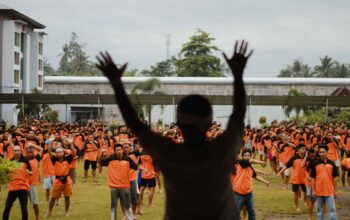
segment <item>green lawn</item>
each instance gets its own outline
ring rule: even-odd
[[[109,189],[106,183],[106,169],[105,167],[100,178],[100,185],[94,185],[91,176],[88,183],[82,182],[82,178],[83,172],[82,168],[83,164],[81,162],[78,166],[78,178],[73,190],[74,194],[71,199],[70,219],[89,219],[93,220],[100,219],[110,219],[110,200]],[[293,202],[293,193],[289,190],[282,189],[280,178],[273,176],[265,176],[265,178],[273,183],[269,189],[263,184],[255,181],[254,186],[255,207],[257,214],[257,219],[261,219],[268,214],[274,213],[293,214],[297,214]],[[165,195],[164,193],[156,193],[154,199],[154,204],[152,208],[143,207],[144,215],[137,217],[141,220],[151,220],[163,219]],[[47,205],[45,201],[44,192],[42,185],[39,185],[39,199],[40,215],[43,216],[47,211]],[[64,199],[62,198],[59,206],[54,206],[53,215],[50,219],[63,219],[64,211]],[[18,202],[15,203],[11,211],[10,218],[14,220],[20,219],[21,216]],[[7,189],[3,185],[0,193],[0,204],[1,216],[2,214],[7,194]],[[34,213],[31,205],[29,203],[29,219],[34,219]],[[302,202],[300,213],[306,213],[307,211],[306,205]],[[265,167],[266,172],[270,170]]]

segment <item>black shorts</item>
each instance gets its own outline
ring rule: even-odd
[[[154,178],[149,179],[145,179],[141,178],[141,187],[155,187],[156,185],[156,179]]]
[[[302,190],[304,192],[306,192],[306,188],[304,184],[292,184],[292,191],[295,192],[299,192],[297,191]]]
[[[97,168],[97,161],[95,161],[85,160],[84,163],[84,170],[88,170],[90,166],[91,163],[91,166],[92,170],[96,170]]]

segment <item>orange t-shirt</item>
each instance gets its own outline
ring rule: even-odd
[[[129,173],[130,181],[132,181],[137,180],[138,172],[138,170],[130,169],[130,175]],[[129,158],[131,158],[136,165],[137,163],[137,158],[135,154],[131,154],[130,156],[129,154]]]
[[[81,150],[82,150],[84,146],[84,137],[82,135],[78,135],[74,137],[74,145],[76,145],[80,151]]]
[[[236,169],[236,173],[235,177],[233,181],[233,190],[238,193],[244,195],[248,194],[248,193],[252,192],[252,185],[253,187],[252,181],[256,176],[256,174],[254,170],[248,160],[240,160],[238,161],[237,162]]]
[[[67,180],[66,184],[72,184],[72,181],[70,175],[69,177],[70,169],[70,165],[73,159],[73,157],[71,153],[70,155],[66,156],[64,156],[62,161],[57,158],[54,155],[51,159],[52,163],[54,167],[56,177],[59,176],[59,177],[64,176],[68,177],[67,178]],[[53,184],[56,186],[66,185],[62,183],[59,178],[56,178]]]
[[[123,158],[119,160],[116,156],[117,155],[112,155],[102,160],[101,165],[103,166],[107,166],[108,168],[107,174],[108,184],[110,188],[130,188],[130,168],[137,169],[137,165],[132,161],[132,159],[125,156],[123,156]]]
[[[311,169],[310,177],[314,179],[314,192],[316,196],[334,196],[335,194],[335,189],[334,178],[338,176],[338,170],[333,161],[327,159],[326,163],[320,160],[319,160],[312,164]]]
[[[343,159],[341,164],[343,168],[346,168],[344,169],[349,170],[350,168],[350,158],[346,158],[344,159]]]
[[[20,167],[10,170],[9,176],[10,174],[10,180],[8,184],[8,189],[9,191],[24,190],[29,190],[29,174],[27,173],[27,169],[31,171],[31,167],[29,161],[25,158],[21,156],[18,162],[20,163]]]
[[[34,158],[30,159],[29,160],[32,170],[33,174],[29,176],[29,184],[30,186],[34,186],[38,184],[39,184],[39,162],[42,158],[41,156],[37,155]]]
[[[42,172],[43,178],[47,178],[53,176],[55,176],[55,170],[50,158],[49,153],[45,153],[43,154],[42,163]]]
[[[335,143],[333,143],[331,142],[327,144],[328,148],[329,148],[328,151],[328,156],[327,154],[328,159],[329,159],[333,161],[337,161],[339,159],[339,155],[338,148],[337,148]]]
[[[302,167],[301,165],[303,160],[299,155],[294,155],[286,164],[286,166],[287,168],[292,167],[293,171],[292,172],[292,176],[290,182],[290,183],[295,184],[305,184],[306,167]]]
[[[142,171],[141,178],[144,179],[151,179],[155,177],[155,173],[153,160],[151,156],[147,154],[144,154],[140,156],[139,163],[143,168],[147,170],[147,173],[146,171]]]
[[[94,146],[90,143],[89,142],[85,142],[84,146],[85,150],[85,160],[93,161],[97,161],[98,151],[99,150],[95,148],[95,146]],[[96,146],[98,146],[98,145],[99,144],[95,143]],[[86,151],[87,150],[89,151]]]

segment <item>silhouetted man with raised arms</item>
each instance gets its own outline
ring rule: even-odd
[[[234,203],[234,196],[231,185],[231,174],[234,158],[240,148],[244,126],[244,119],[246,108],[245,98],[246,98],[243,80],[243,73],[246,63],[252,52],[247,53],[248,44],[242,40],[240,44],[236,42],[233,56],[229,58],[223,54],[234,76],[234,110],[228,122],[226,130],[214,140],[210,142],[205,141],[205,134],[212,122],[212,109],[208,100],[199,95],[188,95],[179,102],[177,110],[177,124],[183,132],[184,144],[176,144],[169,139],[152,132],[150,128],[140,121],[126,94],[121,78],[128,64],[117,67],[108,53],[100,53],[98,67],[110,81],[114,90],[119,107],[125,121],[139,139],[140,143],[150,154],[158,164],[164,176],[166,195],[166,206],[165,219],[238,219],[238,213]]]

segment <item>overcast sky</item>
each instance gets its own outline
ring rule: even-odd
[[[166,33],[171,35],[170,54],[175,55],[192,34],[199,28],[209,33],[216,39],[214,43],[223,51],[231,53],[234,40],[245,38],[256,51],[249,62],[246,76],[251,77],[271,77],[276,76],[281,68],[290,63],[296,58],[300,58],[311,66],[318,64],[321,56],[328,55],[341,62],[350,63],[350,1],[344,0],[292,0],[288,1],[266,0],[179,0],[175,1],[163,0],[58,0],[1,0],[0,2],[22,13],[47,26],[45,30],[48,34],[45,38],[45,55],[53,66],[57,67],[62,46],[69,41],[71,32],[75,32],[80,36],[80,41],[86,43],[85,50],[93,61],[98,51],[103,50],[109,50],[118,62],[129,62],[129,68],[144,69],[166,58]]]

